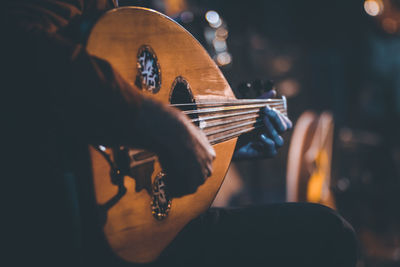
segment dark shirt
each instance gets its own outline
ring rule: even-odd
[[[42,0],[9,0],[1,11],[2,27],[2,85],[1,95],[2,103],[2,116],[3,152],[6,158],[3,162],[3,187],[6,191],[6,208],[3,212],[8,248],[4,254],[12,258],[10,266],[47,266],[78,266],[82,259],[82,255],[89,255],[84,251],[86,229],[90,229],[90,224],[84,223],[82,218],[88,213],[82,206],[82,195],[88,200],[93,201],[94,197],[89,190],[83,193],[78,185],[84,181],[89,183],[90,171],[87,150],[88,144],[116,145],[127,142],[135,136],[134,121],[141,103],[141,97],[112,67],[108,62],[88,54],[82,41],[72,29],[87,17],[92,17],[113,7],[111,0],[64,0],[60,1]],[[85,165],[87,169],[83,172],[78,165]]]

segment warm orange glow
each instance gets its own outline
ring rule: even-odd
[[[281,56],[282,57],[278,57],[274,60],[273,61],[273,68],[279,73],[285,73],[289,71],[292,66],[292,64],[291,59],[287,57]]]
[[[169,16],[173,16],[180,13],[186,9],[187,7],[186,1],[184,0],[166,0],[168,1],[164,1],[165,7],[165,13]]]
[[[390,34],[393,34],[397,32],[398,30],[398,25],[396,21],[394,19],[390,18],[385,18],[382,22],[382,26],[385,31]]]
[[[221,66],[227,65],[231,63],[232,59],[231,55],[227,52],[222,52],[217,55],[216,60],[218,65]]]
[[[321,150],[318,154],[315,160],[315,168],[312,173],[310,179],[308,183],[307,194],[307,201],[310,202],[319,203],[323,201],[325,197],[326,193],[324,190],[327,182],[327,172],[329,163],[329,159],[326,150]]]
[[[383,4],[381,0],[366,0],[364,3],[364,9],[367,14],[371,16],[376,16],[381,14],[383,10]]]
[[[221,27],[217,29],[215,33],[216,38],[222,40],[226,40],[228,36],[228,30],[226,28],[222,27]]]
[[[298,94],[300,90],[300,84],[294,79],[288,78],[290,79],[286,79],[278,83],[277,84],[277,88],[279,91],[281,93],[287,97],[292,97]]]

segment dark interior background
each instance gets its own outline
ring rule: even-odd
[[[310,0],[306,1],[288,0],[248,0],[244,1],[220,0],[187,0],[180,13],[169,14],[184,26],[206,47],[212,57],[217,53],[205,36],[209,24],[205,17],[206,11],[213,10],[219,14],[228,32],[225,49],[231,57],[230,62],[220,67],[232,87],[239,96],[237,89],[243,81],[273,80],[278,91],[288,97],[289,116],[294,123],[304,111],[311,110],[316,112],[329,111],[334,115],[335,129],[332,175],[332,189],[335,194],[338,210],[353,224],[361,240],[362,258],[358,266],[400,266],[400,148],[399,144],[400,86],[400,41],[396,21],[400,15],[400,0],[374,1],[383,9],[391,9],[393,14],[392,21],[383,22],[378,18],[367,14],[363,0]],[[229,206],[285,202],[285,182],[287,155],[291,132],[285,136],[286,144],[280,151],[278,156],[272,159],[236,163],[244,183],[241,191],[230,199]],[[130,4],[150,7],[166,13],[169,9],[165,1],[120,1],[121,4]],[[185,1],[169,1],[173,4]]]

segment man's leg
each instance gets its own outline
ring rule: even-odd
[[[357,258],[357,242],[353,229],[338,213],[322,205],[303,203],[283,203],[248,208],[232,209],[211,209],[201,216],[188,224],[158,260],[157,266],[269,266],[273,267],[284,266],[291,266],[346,267],[355,266]]]

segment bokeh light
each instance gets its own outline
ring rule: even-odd
[[[367,14],[371,16],[377,16],[381,14],[383,10],[383,4],[381,0],[366,0],[364,3],[364,9]]]
[[[222,21],[219,15],[216,11],[212,10],[208,11],[207,11],[205,16],[206,18],[206,19],[210,25],[211,26],[215,28],[217,28],[222,25]]]

